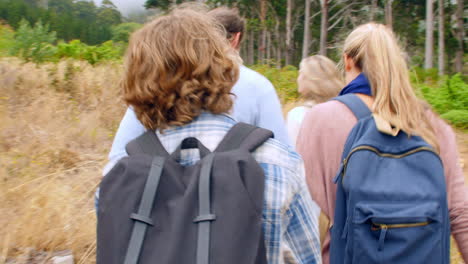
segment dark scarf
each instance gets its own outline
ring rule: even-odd
[[[339,95],[344,95],[350,93],[358,93],[367,95],[372,96],[372,93],[370,85],[368,80],[364,73],[360,73],[357,77],[346,86],[342,89]]]

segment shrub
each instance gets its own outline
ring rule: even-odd
[[[442,118],[448,121],[452,124],[460,128],[464,129],[468,129],[468,110],[452,110],[448,112],[441,115]]]
[[[73,40],[68,43],[64,42],[59,42],[57,46],[57,51],[56,56],[59,58],[67,58],[80,59],[84,59],[82,55],[86,52],[87,46],[87,45],[83,43],[79,40]]]
[[[142,25],[138,23],[134,23],[132,22],[130,23],[123,23],[112,27],[112,40],[115,42],[119,42],[128,43],[129,37],[133,32],[142,27]]]
[[[12,48],[14,45],[15,40],[14,39],[15,32],[7,25],[0,24],[0,56],[6,56]]]
[[[412,77],[414,81],[415,77],[418,81],[433,82],[435,82],[439,80],[439,78],[438,69],[434,68],[429,69],[425,69],[420,67],[414,67],[412,70],[413,74]]]
[[[56,40],[56,32],[49,32],[49,24],[43,25],[41,21],[38,21],[32,28],[27,21],[23,19],[20,23],[20,25],[15,35],[15,41],[13,46],[11,50],[11,54],[21,57],[27,61],[31,61],[39,63],[45,61],[52,60],[56,52],[56,48],[52,45]]]
[[[94,64],[100,61],[117,60],[121,59],[123,54],[123,49],[124,49],[123,45],[119,44],[120,43],[115,43],[111,40],[103,43],[97,46],[90,46],[86,55],[85,58],[89,63]]]
[[[441,78],[440,85],[431,85],[426,83],[420,85],[420,90],[424,98],[433,106],[434,110],[440,114],[443,114],[451,110],[468,110],[468,84],[464,82],[460,74],[458,74],[451,77],[446,77]]]
[[[115,43],[112,41],[108,41],[96,46],[91,46],[81,42],[80,40],[74,40],[68,43],[62,42],[58,44],[56,58],[70,58],[88,61],[91,64],[95,64],[101,61],[117,60],[121,59],[123,52],[124,46],[123,44]]]
[[[298,70],[293,66],[286,66],[281,69],[274,68],[267,65],[254,65],[250,67],[250,68],[260,73],[270,80],[275,88],[283,104],[289,103],[298,99],[299,95],[297,91],[297,85],[296,81],[298,76]]]

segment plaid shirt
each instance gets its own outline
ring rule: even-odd
[[[263,231],[267,255],[268,264],[296,263],[305,264],[322,263],[318,227],[318,218],[313,211],[314,203],[311,198],[307,188],[303,163],[299,155],[290,148],[276,140],[271,139],[252,154],[265,172],[265,186],[263,216]],[[227,115],[214,115],[207,113],[203,113],[192,122],[184,126],[168,129],[163,134],[157,133],[160,140],[168,152],[172,153],[186,137],[195,137],[199,140],[211,151],[215,149],[227,132],[237,122]],[[191,165],[199,161],[199,152],[195,150],[182,150],[180,164]],[[108,172],[119,159],[127,154],[123,154],[108,163],[104,172]]]

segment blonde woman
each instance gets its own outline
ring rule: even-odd
[[[451,127],[433,113],[426,105],[417,98],[409,80],[408,69],[397,41],[392,31],[383,25],[371,23],[357,27],[345,40],[343,57],[347,86],[340,94],[352,93],[357,95],[373,112],[410,135],[419,135],[428,143],[438,150],[444,167],[448,197],[448,204],[451,223],[451,231],[461,251],[464,260],[468,263],[468,199],[461,167],[458,163],[458,154],[454,132]],[[305,162],[308,185],[314,199],[333,224],[336,196],[336,187],[332,180],[335,176],[338,170],[345,142],[350,131],[358,121],[351,111],[343,104],[337,101],[330,101],[313,107],[306,115],[298,138],[297,147]],[[325,241],[322,246],[323,262],[329,264],[330,237],[329,232]]]
[[[303,100],[300,106],[298,106],[289,111],[287,117],[287,123],[288,133],[291,139],[291,143],[295,146],[298,133],[306,111],[316,104],[325,102],[338,95],[338,94],[344,85],[344,83],[334,62],[325,56],[315,55],[301,60],[299,74],[297,81],[298,90]]]

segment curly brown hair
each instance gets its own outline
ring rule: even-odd
[[[122,84],[124,101],[134,109],[137,117],[146,128],[152,130],[162,130],[172,126],[180,126],[188,123],[205,111],[215,114],[226,113],[232,108],[233,100],[230,92],[238,77],[239,70],[233,53],[225,37],[224,28],[204,12],[187,9],[175,9],[168,14],[157,18],[143,27],[132,35],[126,55],[126,66],[124,78]]]

